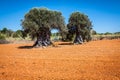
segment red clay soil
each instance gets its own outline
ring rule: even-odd
[[[68,43],[56,43],[57,45],[57,47],[37,48],[31,48],[32,43],[23,44],[0,44],[0,80],[120,80],[120,40],[102,40],[100,41],[92,41],[85,44],[79,45],[71,45]]]

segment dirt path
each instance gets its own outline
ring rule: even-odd
[[[37,48],[31,48],[32,43],[26,44],[0,44],[0,80],[120,80],[120,40],[102,40],[100,41],[92,41],[88,43],[81,45],[70,45],[63,43],[57,47]]]

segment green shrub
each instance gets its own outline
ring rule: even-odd
[[[6,36],[0,33],[0,40],[5,40],[6,37],[4,37]]]

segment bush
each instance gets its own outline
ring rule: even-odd
[[[5,35],[0,33],[0,44],[5,44],[10,42],[6,40],[6,36]]]
[[[6,37],[4,37],[6,36],[0,33],[0,40],[5,40]]]
[[[23,37],[22,31],[21,30],[17,30],[17,31],[13,33],[13,38],[18,38]]]

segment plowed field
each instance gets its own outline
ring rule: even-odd
[[[68,43],[64,43],[62,42],[56,43],[57,46],[55,47],[39,48],[31,48],[32,43],[11,44],[0,44],[0,80],[120,80],[120,40],[103,40],[99,41],[93,41],[80,45],[72,45]]]

